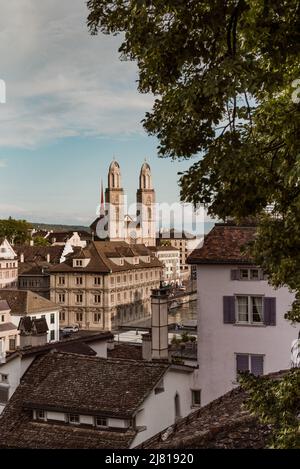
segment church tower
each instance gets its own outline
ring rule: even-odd
[[[108,218],[108,239],[116,241],[124,241],[124,192],[121,186],[121,176],[120,167],[117,161],[113,161],[109,167],[108,178],[108,187],[105,193],[105,204],[106,214]]]
[[[155,192],[153,188],[152,182],[151,169],[148,163],[146,161],[142,166],[140,173],[139,184],[139,188],[137,192],[137,219],[139,220],[140,230],[140,235],[141,237],[140,242],[148,246],[155,246],[156,242],[156,226],[155,203]]]

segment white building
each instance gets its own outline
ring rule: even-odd
[[[0,238],[0,289],[10,287],[14,287],[17,285],[18,275],[18,262],[16,253],[9,242],[4,238]]]
[[[161,245],[163,246],[150,247],[151,251],[153,251],[156,256],[163,265],[164,266],[161,279],[168,284],[179,284],[181,280],[180,261],[180,250],[172,246],[167,246]]]
[[[17,290],[5,289],[0,291],[0,300],[6,300],[10,308],[11,322],[17,327],[18,327],[21,317],[28,316],[32,319],[38,319],[45,318],[49,329],[47,339],[48,342],[59,340],[59,317],[60,307],[54,303],[36,293],[26,290]]]
[[[0,364],[5,357],[7,352],[14,351],[16,350],[20,343],[19,331],[17,330],[17,326],[13,323],[11,314],[10,313],[10,308],[6,300],[0,300]]]
[[[202,248],[194,251],[189,258],[189,262],[197,266],[198,308],[198,341],[199,387],[201,391],[201,404],[203,405],[224,394],[237,384],[237,371],[248,371],[257,375],[266,374],[291,367],[291,344],[297,338],[299,326],[294,326],[284,319],[284,314],[289,310],[295,296],[286,288],[273,289],[259,267],[254,265],[251,259],[241,252],[241,247],[253,239],[256,227],[245,227],[230,225],[217,224],[206,237]]]

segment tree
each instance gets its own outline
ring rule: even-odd
[[[51,245],[51,244],[47,238],[43,238],[42,236],[36,236],[34,239],[34,245],[37,246],[47,246]]]
[[[139,73],[138,88],[141,93],[153,93],[155,100],[152,111],[147,113],[143,122],[146,132],[159,138],[158,152],[161,157],[180,158],[196,158],[189,170],[181,175],[181,200],[204,205],[212,216],[224,219],[230,217],[239,222],[250,216],[258,222],[258,234],[250,250],[257,263],[262,266],[274,286],[286,285],[296,293],[296,300],[287,315],[288,320],[300,321],[300,148],[300,65],[299,54],[300,32],[300,0],[113,0],[88,0],[89,9],[88,26],[91,33],[122,34],[122,42],[119,50],[123,59],[136,61]]]
[[[6,220],[0,220],[0,237],[7,238],[8,241],[13,244],[23,244],[29,240],[30,236],[29,232],[32,227],[27,221],[23,220],[16,220],[10,217]]]

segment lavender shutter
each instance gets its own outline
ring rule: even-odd
[[[245,354],[238,354],[236,355],[237,373],[249,371],[249,355]]]
[[[239,271],[238,269],[234,269],[232,270],[231,271],[231,280],[239,280],[240,278]]]
[[[257,376],[263,375],[263,356],[261,355],[251,355],[251,373]]]
[[[224,296],[223,299],[223,322],[226,324],[233,324],[236,322],[235,317],[235,297],[233,296]]]
[[[265,297],[264,300],[264,323],[265,325],[276,326],[276,298],[274,297]]]

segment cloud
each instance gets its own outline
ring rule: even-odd
[[[40,2],[33,0],[0,0],[1,11],[0,24],[1,78],[5,80],[7,89],[7,103],[0,106],[0,146],[11,147],[32,148],[61,138],[75,136],[111,136],[118,137],[144,132],[140,123],[146,110],[150,108],[153,101],[152,97],[139,94],[136,89],[137,70],[135,64],[119,60],[117,49],[121,41],[121,37],[97,36],[90,36],[86,26],[87,9],[83,0],[44,0]]]

